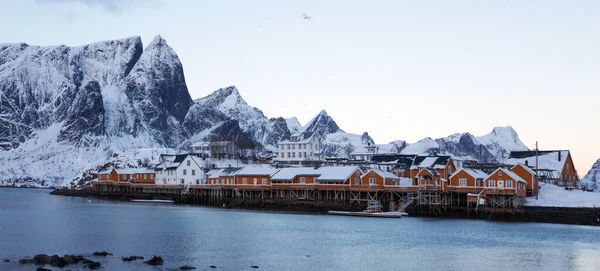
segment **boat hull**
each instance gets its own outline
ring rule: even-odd
[[[331,215],[353,216],[365,217],[369,217],[390,218],[400,218],[403,216],[407,215],[407,213],[397,212],[384,212],[378,213],[358,212],[336,211],[329,211],[328,214]]]

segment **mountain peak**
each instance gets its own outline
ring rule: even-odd
[[[327,113],[325,110],[321,110],[314,118],[309,121],[303,129],[302,132],[311,132],[316,133],[324,137],[328,134],[339,132],[343,132],[336,123]]]
[[[149,44],[150,45],[165,45],[167,44],[165,39],[161,36],[160,35],[156,35],[153,39]]]

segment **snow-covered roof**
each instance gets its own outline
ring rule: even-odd
[[[279,170],[276,174],[272,176],[271,180],[278,181],[289,181],[293,180],[296,176],[319,176],[320,174],[314,168],[310,167],[301,167],[297,168],[283,168]]]
[[[502,171],[502,172],[510,177],[514,180],[518,182],[526,183],[526,181],[513,172],[503,168],[499,168],[496,170],[491,174],[487,176],[485,180],[495,175],[498,171]]]
[[[431,168],[422,168],[418,173],[417,175],[421,175],[422,172],[426,173],[425,174],[429,173],[432,176],[437,176],[439,175],[437,171],[435,169]]]
[[[421,168],[426,167],[432,167],[437,160],[439,158],[435,156],[431,157],[427,157],[417,166]]]
[[[488,174],[479,169],[463,168],[453,173],[450,177],[451,179],[460,172],[463,171],[470,175],[476,179],[483,179],[487,178]]]
[[[315,134],[311,132],[303,132],[301,133],[297,133],[293,135],[286,137],[282,138],[279,143],[280,144],[294,143],[295,144],[303,144],[310,143],[315,136]],[[293,137],[298,137],[301,139],[294,141],[290,140]]]
[[[106,169],[98,172],[98,174],[107,174],[111,172],[114,168],[112,167],[110,167]]]
[[[369,172],[374,172],[382,177],[386,179],[391,179],[398,180],[401,178],[396,175],[393,174],[393,173],[377,169],[371,169],[361,176],[362,177],[363,177],[369,174],[371,173]]]
[[[562,172],[563,168],[568,156],[569,152],[568,150],[563,150],[559,151],[540,151],[538,157],[538,168],[540,169],[551,170],[559,172]],[[516,152],[511,153],[511,157],[507,158],[506,164],[515,165],[520,163],[528,165],[534,167],[536,166],[536,161],[535,150],[527,153],[533,154],[533,156],[523,155],[513,157],[513,153],[518,153]]]
[[[197,147],[206,146],[210,146],[210,142],[204,141],[199,141],[191,145],[191,147]]]
[[[225,176],[236,176],[237,174],[241,169],[242,168],[230,168],[232,167],[228,168],[216,169],[211,170],[206,174],[207,176],[207,178],[217,178]]]
[[[238,176],[271,176],[276,173],[279,170],[274,168],[268,167],[257,167],[247,166],[236,172],[237,177]]]
[[[516,167],[520,165],[523,168],[531,174],[534,175],[536,175],[535,171],[529,167],[524,164],[518,163],[518,164],[512,167],[511,170],[511,171]]]
[[[334,181],[332,182],[340,181],[344,181],[350,178],[355,171],[358,170],[360,171],[358,167],[354,166],[340,166],[336,167],[322,167],[315,170],[321,175],[316,179],[319,181]]]
[[[140,174],[155,173],[155,171],[151,169],[145,168],[119,168],[115,169],[118,174]]]

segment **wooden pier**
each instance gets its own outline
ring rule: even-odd
[[[170,185],[143,184],[108,182],[92,182],[92,192],[101,195],[128,195],[149,198],[158,197],[162,199],[169,198],[179,204],[191,204],[213,206],[223,206],[235,208],[253,206],[259,208],[264,205],[271,204],[308,204],[339,207],[344,206],[346,210],[363,210],[369,201],[377,200],[382,203],[386,211],[397,212],[408,212],[415,215],[424,216],[442,216],[450,210],[464,210],[469,214],[504,213],[515,214],[524,203],[525,198],[507,191],[493,190],[481,190],[476,202],[469,198],[469,191],[444,191],[432,189],[428,187],[408,186],[325,184],[296,184],[242,185],[236,184]]]

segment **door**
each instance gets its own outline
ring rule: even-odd
[[[499,180],[498,183],[498,188],[503,188],[504,186],[504,181],[503,180]]]
[[[257,178],[254,178],[254,185],[257,185]]]

